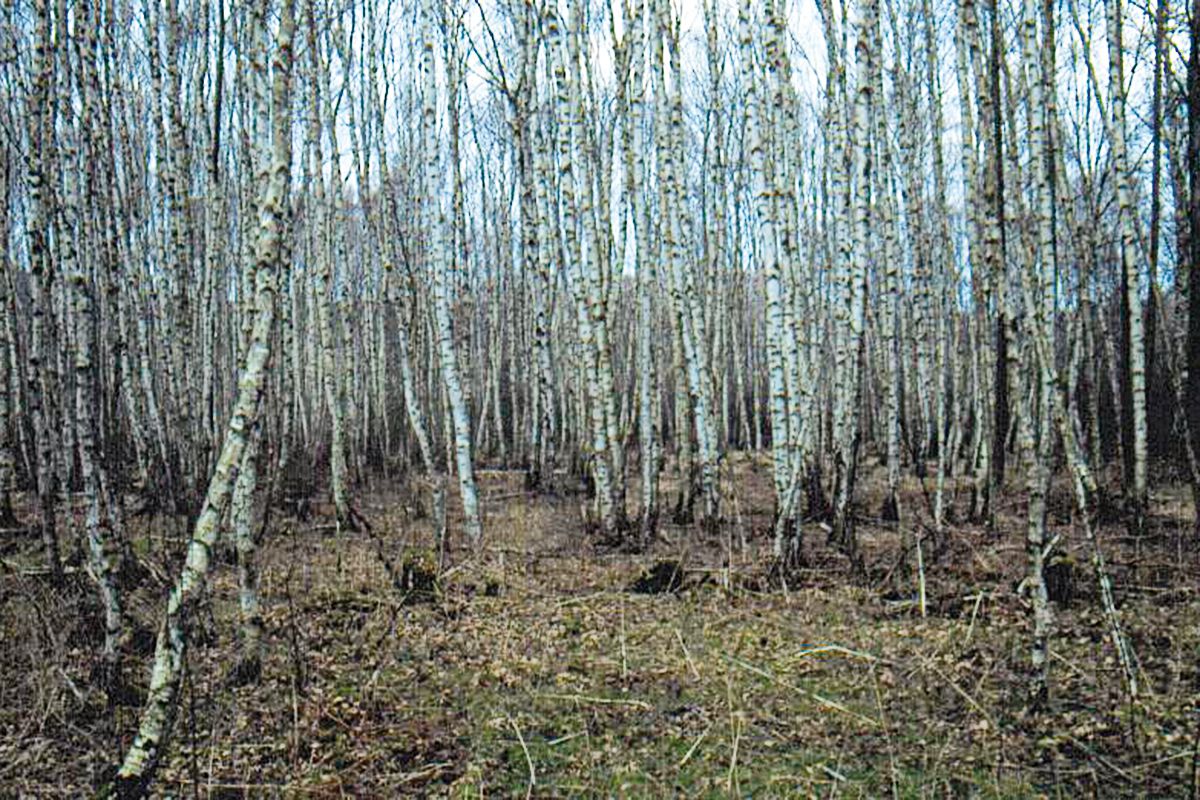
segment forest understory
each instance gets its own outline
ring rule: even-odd
[[[238,626],[237,581],[231,558],[218,557],[188,659],[174,743],[153,790],[173,797],[614,796],[898,797],[1195,797],[1200,756],[1200,595],[1200,554],[1190,545],[1194,521],[1184,487],[1159,480],[1143,538],[1133,541],[1118,518],[1099,529],[1126,633],[1140,664],[1140,697],[1131,705],[1109,640],[1065,478],[1051,486],[1049,521],[1064,553],[1047,572],[1054,603],[1049,706],[1039,714],[1027,714],[1029,612],[1019,590],[1024,571],[1025,500],[1017,483],[996,499],[997,532],[965,522],[969,492],[948,483],[954,513],[939,540],[922,528],[924,496],[916,477],[905,478],[901,500],[920,539],[926,572],[925,616],[912,579],[898,577],[899,528],[878,518],[886,478],[877,458],[865,459],[856,507],[866,575],[855,575],[818,521],[803,525],[805,564],[786,584],[770,576],[772,488],[768,457],[731,452],[723,468],[727,518],[714,533],[664,522],[658,540],[642,554],[596,546],[581,521],[582,491],[526,493],[521,472],[480,469],[478,477],[488,535],[476,550],[452,534],[438,580],[431,522],[420,507],[421,489],[393,481],[357,487],[367,531],[339,532],[322,506],[302,520],[276,496],[261,549],[261,597],[266,633],[261,683],[233,688]],[[188,536],[183,523],[154,514],[130,519],[130,533],[143,570],[127,604],[139,630],[123,663],[128,696],[111,707],[94,685],[104,627],[95,589],[81,567],[68,572],[64,590],[49,586],[35,537],[20,529],[3,532],[0,580],[0,673],[0,795],[76,797],[91,794],[110,779],[136,728],[156,621]],[[450,531],[461,531],[461,507],[449,507]]]

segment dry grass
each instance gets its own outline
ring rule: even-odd
[[[1002,498],[1004,537],[955,525],[930,573],[930,616],[920,619],[907,588],[893,585],[899,533],[874,523],[878,476],[870,473],[861,504],[869,577],[856,581],[817,525],[805,526],[810,567],[784,588],[766,580],[770,480],[765,461],[741,456],[731,459],[732,523],[705,541],[692,530],[669,526],[650,554],[599,553],[584,541],[577,497],[526,497],[516,473],[484,472],[487,544],[477,555],[456,548],[435,602],[410,604],[393,591],[369,536],[339,535],[288,519],[273,527],[263,550],[263,590],[269,641],[262,685],[232,690],[222,685],[237,641],[234,570],[221,565],[213,580],[210,632],[193,650],[175,746],[157,788],[172,796],[722,796],[798,797],[1119,795],[1188,797],[1194,779],[1200,652],[1197,548],[1176,505],[1157,507],[1150,538],[1134,547],[1116,528],[1104,530],[1125,621],[1145,674],[1142,698],[1131,708],[1085,572],[1075,601],[1056,615],[1050,712],[1031,718],[1023,713],[1025,610],[1014,589],[1023,565],[1020,496]],[[108,709],[89,687],[97,617],[92,588],[81,575],[62,593],[10,571],[0,577],[0,795],[76,796],[95,787],[133,733],[136,708]],[[428,520],[407,519],[393,491],[366,495],[361,505],[394,561],[430,545]],[[657,559],[679,560],[687,569],[684,589],[676,594],[638,595],[625,589]],[[146,584],[134,612],[152,625],[162,587]],[[926,516],[915,482],[904,497],[914,523]],[[145,656],[132,657],[129,678],[144,682]],[[23,542],[14,563],[37,558],[31,542]]]

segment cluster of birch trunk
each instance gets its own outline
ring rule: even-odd
[[[128,629],[120,576],[132,558],[126,520],[134,500],[188,520],[194,530],[158,636],[149,699],[121,778],[144,791],[170,733],[194,608],[220,536],[234,543],[239,563],[243,679],[257,679],[262,641],[255,556],[266,497],[286,474],[318,474],[340,529],[361,525],[354,499],[374,477],[407,478],[427,490],[444,528],[447,493],[460,500],[463,539],[474,546],[487,536],[474,472],[482,466],[522,469],[530,492],[587,485],[586,526],[599,540],[645,547],[665,522],[713,531],[729,516],[733,451],[770,451],[774,567],[783,579],[805,562],[804,521],[819,521],[855,571],[864,569],[857,522],[879,518],[902,531],[901,579],[949,523],[966,518],[998,528],[1001,494],[1024,496],[1035,703],[1045,699],[1052,618],[1043,569],[1064,536],[1046,525],[1052,476],[1066,474],[1130,692],[1137,667],[1122,635],[1097,535],[1100,507],[1116,498],[1135,536],[1145,529],[1154,475],[1189,484],[1200,503],[1200,212],[1200,72],[1194,8],[1154,3],[942,0],[531,1],[523,0],[216,0],[8,0],[0,11],[0,259],[0,525],[36,530],[52,577],[79,552],[104,601],[106,661],[115,677]],[[884,466],[882,503],[868,508],[861,475]]]

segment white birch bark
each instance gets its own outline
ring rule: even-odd
[[[775,489],[774,556],[783,568],[790,567],[794,558],[793,506],[796,480],[790,448],[789,416],[784,339],[782,265],[772,198],[773,181],[769,171],[767,125],[758,77],[755,72],[753,20],[751,0],[744,0],[739,9],[740,52],[743,84],[741,88],[746,100],[745,127],[754,200],[754,221],[760,246],[766,308],[766,342],[773,473]],[[778,34],[774,25],[764,28],[769,38]],[[779,47],[777,43],[769,46],[770,51]]]
[[[683,229],[680,223],[684,177],[680,165],[683,158],[682,73],[680,62],[677,22],[672,21],[669,3],[659,0],[656,16],[658,37],[666,44],[672,79],[671,90],[668,94],[664,70],[656,63],[654,67],[657,100],[656,129],[660,159],[660,202],[663,228],[662,232],[668,275],[668,281],[686,374],[687,389],[691,405],[690,422],[695,427],[704,509],[704,524],[709,528],[717,523],[719,504],[717,477],[717,447],[713,427],[711,378],[707,365],[703,301],[694,288],[690,266],[684,263]]]
[[[1049,603],[1044,570],[1047,555],[1046,516],[1046,495],[1049,487],[1052,444],[1050,409],[1054,387],[1050,352],[1037,353],[1025,347],[1026,356],[1038,362],[1027,365],[1038,370],[1029,392],[1023,393],[1024,407],[1019,421],[1029,492],[1026,544],[1028,563],[1027,587],[1032,601],[1032,622],[1030,704],[1036,708],[1043,706],[1048,698],[1048,651],[1052,622],[1052,611]],[[1030,149],[1033,168],[1037,230],[1036,256],[1028,282],[1032,290],[1026,299],[1029,306],[1025,327],[1037,340],[1052,341],[1054,231],[1051,220],[1045,130],[1044,86],[1037,46],[1037,20],[1040,12],[1034,0],[1024,0],[1021,24],[1022,62],[1028,77],[1030,108]]]
[[[432,300],[437,352],[442,378],[449,400],[449,409],[452,425],[454,461],[457,471],[464,516],[464,528],[471,546],[478,546],[483,536],[474,471],[469,414],[461,380],[450,308],[450,268],[445,243],[447,221],[440,201],[441,169],[440,149],[437,134],[437,86],[434,37],[439,15],[437,4],[429,0],[422,5],[421,16],[423,97],[421,128],[422,132],[423,182],[426,209],[425,227],[429,238],[427,258],[432,275]],[[457,92],[458,86],[450,86],[448,91]]]
[[[250,431],[259,416],[270,351],[270,335],[274,314],[276,281],[286,218],[285,206],[290,174],[291,148],[290,86],[294,19],[292,2],[285,0],[276,37],[272,68],[272,153],[269,179],[260,189],[255,255],[258,295],[255,320],[245,368],[239,378],[237,398],[200,514],[195,523],[183,568],[169,595],[163,620],[158,633],[148,694],[135,737],[118,772],[114,787],[122,796],[142,796],[146,794],[168,743],[176,711],[193,614],[205,587],[213,550]],[[256,81],[267,81],[265,56],[259,55],[254,65]],[[253,9],[260,21],[266,14],[266,1]]]
[[[36,452],[36,485],[39,502],[41,536],[48,568],[55,581],[60,581],[63,573],[56,523],[54,457],[55,447],[50,399],[55,387],[48,356],[50,334],[46,329],[52,325],[52,314],[48,315],[52,294],[53,268],[49,253],[47,195],[52,129],[48,119],[50,88],[53,72],[51,48],[51,10],[46,0],[34,4],[35,32],[34,52],[30,67],[30,91],[26,114],[30,150],[27,165],[29,254],[31,307],[30,342],[27,351],[27,394],[34,432],[34,448]]]
[[[845,328],[844,346],[840,350],[840,363],[834,367],[847,375],[841,395],[837,397],[840,437],[835,443],[837,457],[832,538],[847,555],[855,569],[861,568],[852,510],[861,432],[859,415],[862,387],[863,337],[866,301],[866,278],[869,266],[873,173],[876,161],[870,123],[873,101],[874,72],[878,67],[878,0],[861,0],[855,27],[855,49],[858,71],[854,105],[852,154],[853,162],[853,255],[843,288],[839,309]]]
[[[600,354],[608,345],[600,339],[597,323],[604,319],[606,312],[597,282],[592,279],[591,261],[583,263],[595,242],[588,224],[591,209],[585,209],[581,200],[584,194],[577,186],[585,181],[576,178],[576,169],[581,162],[577,149],[582,133],[583,121],[572,62],[573,46],[567,41],[574,33],[563,31],[557,13],[549,10],[544,20],[548,56],[551,61],[555,93],[556,133],[559,179],[563,210],[562,229],[565,242],[565,263],[568,286],[574,299],[580,346],[584,360],[584,379],[588,401],[584,417],[590,421],[590,453],[600,529],[606,537],[615,537],[621,528],[620,515],[615,502],[613,466],[610,450],[607,401]],[[585,232],[581,242],[580,227]]]
[[[87,224],[86,198],[98,199],[101,194],[94,181],[95,171],[84,169],[75,139],[67,132],[61,154],[61,268],[68,275],[71,291],[71,318],[73,323],[74,417],[75,437],[86,504],[85,523],[89,555],[89,572],[98,585],[104,616],[104,639],[105,681],[110,683],[118,678],[120,653],[128,632],[122,596],[117,578],[121,555],[114,528],[104,511],[105,490],[101,454],[98,447],[97,411],[101,406],[95,380],[96,320],[93,275],[86,253],[77,252],[75,243],[84,239],[82,230]],[[96,86],[92,80],[94,47],[80,47],[85,54],[80,65],[84,73],[81,77],[82,112],[79,127],[87,126],[90,133],[96,124]],[[84,2],[76,10],[86,18],[91,12]],[[79,175],[88,176],[85,186],[79,187]],[[72,126],[64,119],[61,126],[65,131]]]
[[[637,275],[637,361],[638,423],[641,476],[640,531],[643,546],[649,544],[657,532],[659,515],[658,480],[660,453],[657,401],[659,384],[654,338],[653,292],[657,284],[655,264],[650,242],[651,219],[648,199],[641,187],[649,184],[647,157],[653,139],[646,136],[646,57],[654,52],[645,24],[646,4],[638,0],[632,8],[631,30],[628,36],[631,62],[629,72],[629,114],[626,137],[626,191],[629,195],[633,226]]]
[[[319,237],[314,244],[320,286],[315,291],[315,312],[321,371],[321,388],[330,416],[330,492],[339,529],[355,529],[347,495],[347,479],[344,394],[341,384],[341,358],[349,358],[349,353],[337,354],[333,322],[334,268],[331,244],[340,237],[334,226],[335,217],[330,206],[340,199],[334,177],[340,174],[340,166],[335,162],[329,165],[330,177],[326,180],[321,126],[332,116],[328,68],[322,61],[322,43],[318,33],[315,0],[309,0],[306,6],[309,66],[308,75],[312,97],[309,109],[306,149],[309,188],[314,192],[315,215],[320,224],[309,230],[310,235]],[[336,141],[330,141],[330,147],[336,151]]]
[[[1117,204],[1120,244],[1120,256],[1128,332],[1128,351],[1125,355],[1130,387],[1133,425],[1132,456],[1133,469],[1130,506],[1132,531],[1138,536],[1143,532],[1147,503],[1147,431],[1145,343],[1140,280],[1140,259],[1137,248],[1136,215],[1131,186],[1132,179],[1127,145],[1126,120],[1126,92],[1124,83],[1121,0],[1108,0],[1106,18],[1108,50],[1110,114],[1109,127]]]

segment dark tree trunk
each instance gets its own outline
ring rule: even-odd
[[[995,374],[994,378],[995,396],[991,461],[993,495],[997,494],[1004,481],[1006,469],[1006,444],[1010,423],[1008,370],[1009,350],[1009,321],[1004,303],[999,302],[1003,289],[1002,284],[1007,281],[1005,195],[1003,159],[1003,118],[1001,102],[1001,32],[999,14],[993,9],[991,32],[990,86],[993,108],[993,140],[996,193],[996,212],[1000,235],[999,274],[993,278],[997,282],[996,339]]]
[[[1189,177],[1188,213],[1189,225],[1189,275],[1188,288],[1189,318],[1187,344],[1187,384],[1184,397],[1189,431],[1193,448],[1200,453],[1200,238],[1197,234],[1200,230],[1200,0],[1193,0],[1190,19],[1191,47],[1188,69],[1188,132],[1187,165]],[[1193,486],[1198,533],[1200,531],[1200,487]]]

